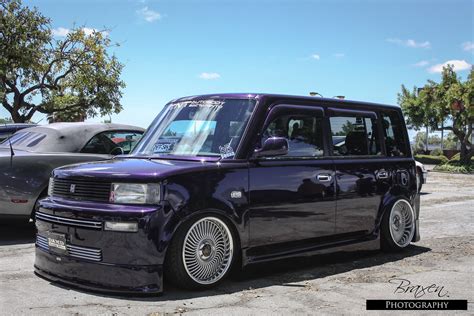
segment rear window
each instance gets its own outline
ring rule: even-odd
[[[382,113],[382,121],[387,154],[387,156],[392,157],[406,157],[408,154],[408,148],[402,121],[401,120],[398,112],[394,111],[388,111]]]
[[[9,140],[4,142],[0,144],[1,147],[9,146],[10,144],[14,147],[32,148],[36,146],[42,142],[46,137],[46,135],[42,133],[34,132],[28,132],[24,131],[26,132],[18,132],[11,136]]]

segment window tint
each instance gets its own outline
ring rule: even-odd
[[[127,154],[131,151],[142,135],[142,132],[120,131],[109,131],[100,133],[91,138],[91,139],[84,147],[81,151],[81,153],[108,154],[120,154],[121,152],[116,148],[121,148],[124,154]]]
[[[398,156],[407,156],[408,150],[404,135],[403,126],[399,116],[396,111],[390,111],[382,114],[382,121],[384,133],[387,156],[393,157]]]
[[[381,153],[377,131],[377,122],[375,118],[360,116],[339,116],[330,118],[331,129],[333,149],[333,154],[336,156],[341,156],[380,155]]]
[[[323,156],[323,143],[322,118],[308,115],[284,115],[277,118],[271,122],[263,134],[262,143],[268,138],[273,137],[283,137],[288,139],[289,147],[287,157],[316,157]]]

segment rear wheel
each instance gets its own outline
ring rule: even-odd
[[[231,231],[228,226],[222,219],[212,216],[205,216],[188,222],[179,228],[170,245],[165,264],[165,268],[166,278],[180,287],[191,289],[203,289],[212,287],[224,279],[229,272],[235,256],[235,241]]]
[[[403,199],[399,199],[392,205],[390,212],[385,213],[382,220],[381,233],[381,245],[383,250],[392,251],[398,251],[408,246],[413,238],[415,231],[415,214],[413,208],[407,200]]]

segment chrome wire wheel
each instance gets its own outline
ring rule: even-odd
[[[405,200],[398,200],[393,206],[391,210],[389,221],[389,228],[391,237],[394,243],[398,246],[402,248],[407,246],[411,241],[413,237],[415,230],[415,218],[413,209],[409,203]]]
[[[182,254],[183,261],[185,269],[190,278],[201,285],[206,285],[216,283],[225,275],[232,263],[234,244],[232,235],[226,224],[221,220],[215,217],[206,217],[199,220],[190,227],[184,239]]]

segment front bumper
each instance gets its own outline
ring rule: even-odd
[[[163,264],[167,241],[163,236],[171,236],[165,226],[172,213],[162,206],[145,207],[133,206],[124,206],[120,211],[117,205],[61,200],[48,198],[40,202],[40,208],[36,215],[37,238],[36,243],[35,272],[40,276],[52,281],[56,281],[89,290],[109,292],[142,294],[161,293],[163,289]],[[119,221],[138,221],[138,232],[132,233],[126,232],[104,231],[103,224],[106,220]],[[66,252],[59,252],[48,244],[48,238],[51,234],[64,236],[67,248]]]
[[[162,281],[163,277],[162,265],[150,266],[124,265],[116,265],[100,263],[92,263],[50,253],[37,247],[34,268],[35,266],[35,273],[48,280],[61,283],[88,290],[126,294],[134,294],[161,293],[163,289]]]

